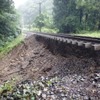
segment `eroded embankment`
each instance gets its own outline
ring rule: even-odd
[[[36,98],[40,98],[40,100],[66,100],[70,100],[74,98],[76,100],[99,100],[100,98],[100,65],[99,58],[100,60],[99,54],[92,51],[87,50],[83,50],[83,48],[79,48],[64,44],[60,43],[61,42],[47,40],[38,38],[35,39],[34,35],[25,40],[24,42],[15,48],[5,57],[0,61],[0,83],[4,83],[6,80],[10,80],[15,77],[16,82],[20,82],[26,80],[32,79],[33,82],[36,78],[36,80],[40,77],[44,78],[42,79],[44,80],[38,79],[43,82],[42,88],[39,88],[42,93]],[[45,80],[47,80],[51,84],[52,83],[49,79],[55,78],[56,77],[61,81],[53,81],[53,85],[52,86],[50,85],[50,87],[44,84]],[[48,94],[47,93],[46,95],[47,91],[51,92]],[[53,97],[54,98],[50,97],[50,93]],[[45,86],[46,88],[44,92],[44,90]],[[66,99],[61,99],[64,97]],[[49,99],[48,98],[47,96],[49,96]],[[36,82],[35,82],[35,83],[39,84]],[[42,95],[43,92],[43,97]]]
[[[36,36],[37,41],[41,42],[45,45],[47,49],[49,49],[50,52],[52,52],[52,54],[56,55],[60,55],[66,58],[69,57],[73,56],[74,57],[78,58],[79,60],[86,59],[86,61],[90,60],[95,63],[95,65],[93,69],[96,69],[97,71],[97,68],[99,72],[100,68],[99,65],[100,67],[100,51],[95,51],[91,49],[88,49],[87,47],[87,49],[81,46],[74,45],[65,43],[66,42],[62,42],[57,40],[49,39],[44,37],[38,36]],[[83,64],[86,65],[86,62]]]

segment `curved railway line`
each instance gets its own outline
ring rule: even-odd
[[[87,49],[92,49],[96,51],[100,51],[100,38],[96,38],[83,36],[70,35],[60,34],[53,34],[39,33],[35,33],[35,36],[42,37],[42,38],[54,40],[66,43],[67,44],[75,45],[81,47],[81,46]]]

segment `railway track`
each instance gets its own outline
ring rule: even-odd
[[[75,45],[81,47],[83,47],[87,49],[90,48],[88,49],[92,49],[96,51],[100,51],[100,38],[96,38],[83,36],[70,35],[60,34],[49,34],[39,33],[34,34],[39,37],[40,37],[44,38],[58,41],[68,44]]]

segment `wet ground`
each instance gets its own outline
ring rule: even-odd
[[[27,38],[26,37],[25,41],[15,48],[5,57],[0,61],[0,83],[1,85],[8,81],[14,79],[14,80],[16,84],[15,88],[9,93],[8,94],[6,90],[6,97],[4,91],[2,91],[1,96],[1,100],[50,100],[100,100],[100,70],[99,72],[100,67],[95,60],[95,58],[91,58],[78,57],[74,55],[69,55],[65,57],[63,57],[59,54],[52,54],[43,43],[36,41],[35,37],[33,36],[32,36]],[[24,98],[28,97],[27,98],[27,99]]]

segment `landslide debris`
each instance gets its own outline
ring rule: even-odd
[[[7,55],[0,61],[0,83],[2,88],[2,84],[11,80],[14,80],[15,85],[13,90],[9,92],[7,90],[3,90],[0,95],[1,95],[1,100],[23,100],[23,95],[28,98],[32,98],[28,100],[72,100],[70,99],[79,100],[100,100],[100,70],[99,72],[100,66],[97,66],[96,62],[95,62],[94,58],[80,58],[73,55],[65,57],[63,57],[59,54],[60,55],[53,55],[46,47],[43,43],[36,41],[36,40],[33,34],[32,36],[28,37],[25,41],[18,46],[16,47]]]

